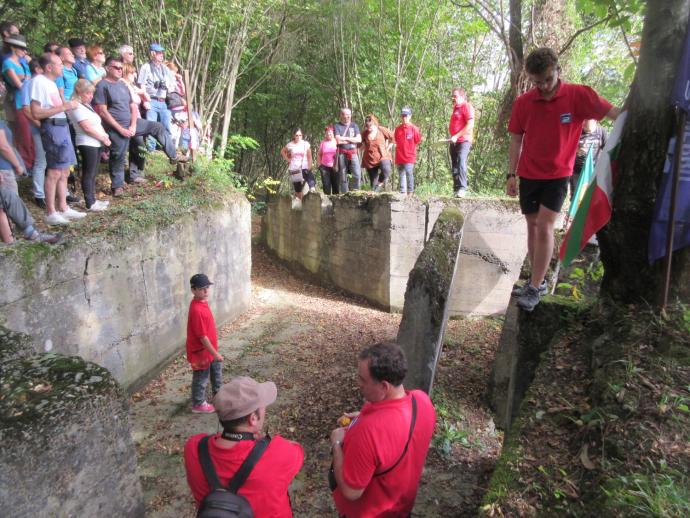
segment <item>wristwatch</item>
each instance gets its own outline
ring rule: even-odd
[[[515,178],[516,176],[516,174],[514,173],[508,173],[506,176],[506,178],[507,180],[511,178]]]
[[[332,443],[332,449],[336,446],[342,446],[343,442],[344,441],[338,440],[336,440],[336,441]]]

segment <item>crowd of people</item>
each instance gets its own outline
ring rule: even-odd
[[[366,114],[364,131],[360,131],[358,124],[352,120],[352,111],[348,108],[342,108],[338,122],[325,128],[325,135],[319,146],[317,154],[317,164],[321,177],[323,190],[326,195],[346,193],[351,189],[357,190],[362,187],[362,167],[366,170],[372,191],[379,192],[384,189],[390,178],[394,160],[399,176],[399,193],[412,196],[415,188],[414,169],[417,159],[417,148],[422,141],[421,131],[412,122],[412,110],[408,105],[400,110],[401,123],[392,131],[379,123],[375,114]],[[451,157],[454,196],[466,197],[467,187],[468,155],[472,144],[474,124],[474,109],[467,99],[463,88],[453,88],[452,93],[453,109],[450,118],[447,140]],[[296,207],[308,191],[316,189],[316,182],[312,170],[312,154],[310,144],[304,140],[302,130],[298,127],[293,133],[293,139],[281,150],[281,154],[288,164],[288,172],[295,191]]]
[[[0,120],[0,237],[5,244],[13,241],[11,221],[29,239],[53,243],[59,241],[59,235],[39,232],[18,193],[16,177],[28,176],[32,177],[32,193],[35,204],[45,211],[45,223],[51,226],[64,225],[85,217],[88,212],[102,212],[110,206],[108,199],[97,199],[96,178],[101,161],[107,161],[111,180],[110,193],[115,198],[123,196],[127,185],[145,183],[146,154],[160,147],[172,163],[187,161],[189,151],[199,147],[198,119],[189,122],[184,82],[176,65],[171,61],[165,61],[165,49],[158,43],[151,43],[149,60],[136,69],[133,47],[123,44],[115,55],[107,56],[99,44],[88,45],[81,38],[71,38],[65,44],[49,42],[44,45],[42,54],[33,58],[29,55],[27,41],[13,22],[0,22],[3,44],[1,93],[4,120]],[[86,212],[77,210],[70,205],[81,201],[76,194],[76,181],[80,178]]]

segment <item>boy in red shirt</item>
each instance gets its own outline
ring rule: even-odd
[[[417,146],[422,140],[420,132],[418,128],[410,122],[412,112],[410,107],[404,107],[401,111],[402,124],[397,127],[394,132],[394,138],[396,146],[395,159],[400,178],[400,193],[411,195],[414,191],[414,166],[416,162],[416,150]]]
[[[209,288],[212,284],[205,274],[200,273],[191,277],[190,282],[193,299],[190,304],[188,317],[186,346],[187,358],[193,370],[192,383],[192,413],[211,413],[215,411],[214,407],[206,401],[206,389],[210,376],[214,396],[222,386],[222,357],[218,351],[217,331],[213,315],[208,304]]]
[[[554,227],[567,193],[568,182],[572,172],[579,140],[584,120],[589,119],[616,118],[620,111],[587,86],[565,83],[559,79],[560,69],[556,53],[551,48],[538,48],[530,53],[525,62],[525,70],[535,87],[515,100],[508,128],[511,135],[506,191],[509,196],[517,196],[516,176],[520,176],[519,193],[521,209],[526,219],[528,230],[528,254],[532,270],[530,282],[512,293],[517,296],[517,305],[527,311],[532,311],[539,302],[540,296],[547,292],[545,277],[552,254],[554,243]]]

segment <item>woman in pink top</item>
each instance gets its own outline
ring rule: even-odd
[[[310,189],[314,190],[316,182],[312,171],[312,154],[309,142],[303,140],[302,129],[298,128],[294,130],[293,138],[286,146],[281,149],[281,154],[285,160],[289,163],[288,168],[290,176],[295,192],[295,197],[301,201],[302,197],[309,192]]]
[[[325,138],[321,142],[317,156],[317,160],[321,174],[323,187],[325,195],[335,194],[339,194],[339,183],[335,169],[335,156],[337,152],[337,145],[334,133],[334,129],[331,125],[325,128]]]

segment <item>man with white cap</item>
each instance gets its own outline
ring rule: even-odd
[[[276,385],[269,381],[260,383],[249,377],[242,376],[234,378],[222,386],[213,399],[213,404],[223,431],[206,438],[209,456],[222,487],[227,487],[229,482],[235,475],[258,441],[265,436],[263,432],[266,415],[266,407],[275,402],[277,395]],[[302,466],[304,458],[303,448],[298,444],[276,435],[270,438],[267,448],[256,463],[237,493],[247,499],[256,517],[286,518],[293,517],[287,488]],[[189,438],[185,444],[184,458],[188,483],[198,506],[211,491],[199,459],[199,447],[206,434],[198,434]]]

